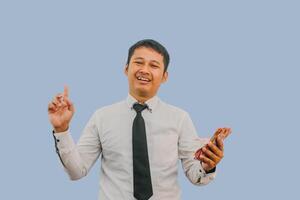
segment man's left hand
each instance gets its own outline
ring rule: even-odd
[[[202,165],[203,169],[207,172],[211,170],[216,167],[216,166],[221,160],[224,156],[223,149],[224,151],[223,142],[219,135],[216,140],[217,141],[217,145],[214,144],[210,141],[207,145],[202,148],[202,152],[204,152],[199,156],[201,162],[202,160]]]
[[[224,137],[222,137],[222,134],[219,134],[216,139],[216,144],[210,141],[208,144],[201,148],[202,153],[200,154],[199,159],[201,162],[202,160],[202,165],[203,169],[207,172],[211,170],[216,167],[217,164],[221,161],[224,156],[224,145],[223,141]],[[224,133],[223,135],[227,135],[226,136],[230,134],[231,130],[230,128],[222,128],[224,129],[220,131]]]

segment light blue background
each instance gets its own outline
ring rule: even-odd
[[[31,1],[2,1],[0,3],[0,76],[1,98],[0,109],[1,137],[0,154],[1,158],[0,199],[97,199],[100,161],[96,163],[89,175],[79,181],[71,182],[63,170],[54,149],[54,145],[47,113],[47,105],[54,95],[62,91],[65,83],[70,87],[70,95],[76,106],[76,113],[73,119],[71,128],[73,136],[77,140],[90,115],[98,108],[125,99],[128,91],[127,80],[123,72],[129,46],[141,39],[148,38],[156,39],[166,46],[171,56],[169,71],[169,81],[161,87],[159,94],[160,98],[189,112],[200,136],[210,136],[217,127],[232,126],[233,134],[225,143],[225,158],[219,165],[217,178],[210,184],[204,187],[194,186],[185,178],[180,167],[180,183],[182,187],[182,199],[187,200],[210,199],[299,199],[299,101],[300,33],[299,29],[300,9],[299,1],[254,0],[248,1],[98,1]]]

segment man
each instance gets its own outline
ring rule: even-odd
[[[169,54],[163,46],[154,40],[140,40],[129,49],[127,63],[123,72],[128,77],[129,93],[126,100],[101,108],[94,113],[84,129],[76,146],[69,132],[69,125],[75,109],[69,98],[67,86],[62,94],[58,94],[48,106],[48,112],[50,121],[53,126],[56,149],[63,165],[71,180],[76,180],[85,177],[97,159],[101,154],[101,167],[99,199],[104,200],[148,200],[180,200],[180,190],[177,180],[177,163],[179,158],[187,177],[194,185],[201,185],[209,183],[215,176],[215,168],[223,156],[223,142],[221,136],[217,137],[216,142],[210,142],[206,144],[198,138],[196,131],[188,113],[159,99],[156,95],[161,84],[166,82],[168,78],[167,68],[169,63]],[[230,128],[222,128],[217,131],[227,136],[230,132]],[[201,148],[201,155],[195,158],[195,152]]]

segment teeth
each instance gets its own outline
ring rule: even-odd
[[[140,77],[137,77],[138,80],[149,81],[149,79],[139,76]]]

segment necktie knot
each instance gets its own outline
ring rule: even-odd
[[[141,113],[144,109],[148,108],[148,105],[146,104],[143,105],[138,103],[136,103],[133,105],[133,109],[138,113]]]

